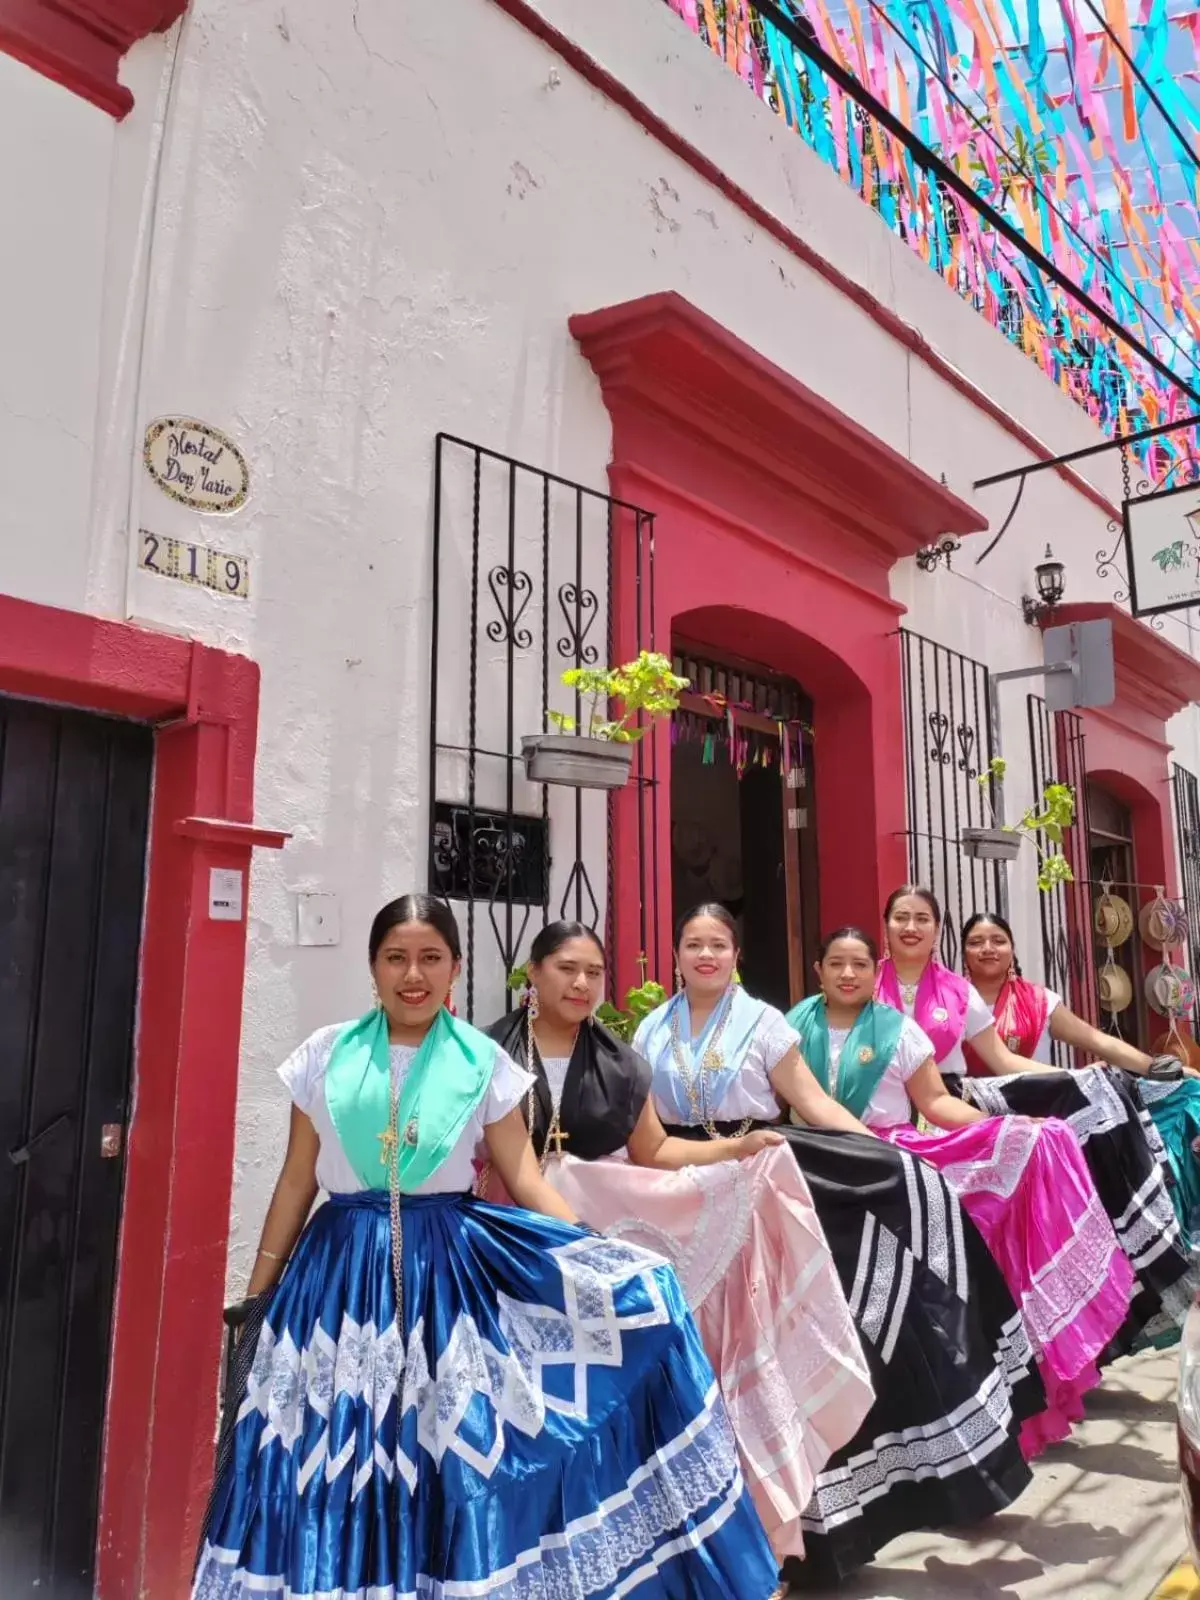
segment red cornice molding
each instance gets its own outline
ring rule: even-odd
[[[866,586],[841,568],[823,561],[809,549],[787,543],[724,508],[692,494],[681,485],[643,467],[633,460],[623,460],[618,469],[621,493],[634,499],[638,504],[653,505],[658,509],[671,503],[684,507],[709,520],[739,540],[757,545],[798,565],[809,575],[851,592],[859,599],[879,608],[886,615],[889,627],[897,626],[907,609],[884,589]]]
[[[1152,629],[1112,602],[1081,602],[1057,606],[1053,613],[1040,619],[1042,627],[1106,618],[1112,621],[1118,711],[1123,702],[1147,711],[1164,721],[1200,698],[1200,663]]]
[[[624,407],[656,415],[812,504],[841,526],[855,529],[878,562],[889,566],[945,533],[973,533],[987,528],[985,517],[832,405],[675,292],[665,292],[569,318],[570,329],[596,373],[614,423]]]
[[[283,849],[292,837],[290,832],[220,818],[189,817],[176,820],[173,831],[179,836],[217,845],[229,845],[247,848]]]
[[[139,39],[171,27],[185,11],[188,0],[4,0],[0,7],[0,49],[119,119],[125,116],[134,104],[131,92],[118,82],[120,60]]]

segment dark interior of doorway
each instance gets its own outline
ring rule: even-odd
[[[150,728],[0,696],[0,1595],[91,1600],[93,1570],[142,917],[153,744]]]
[[[1121,800],[1093,779],[1087,785],[1089,845],[1089,870],[1093,899],[1098,898],[1107,884],[1113,894],[1126,900],[1136,916],[1140,906],[1131,813]],[[1125,1010],[1115,1013],[1100,1010],[1101,1025],[1108,1031],[1144,1049],[1148,1048],[1148,1023],[1144,989],[1144,953],[1136,922],[1130,938],[1112,950],[1111,960],[1126,972],[1132,986],[1133,1000]],[[1111,958],[1102,940],[1096,942],[1095,951],[1098,968]]]
[[[676,638],[673,644],[675,668],[693,687],[684,698],[672,754],[671,789],[673,910],[676,918],[704,900],[725,904],[738,920],[742,950],[742,976],[749,992],[784,1010],[810,990],[819,926],[811,737],[802,739],[802,757],[786,775],[781,767],[778,723],[811,725],[811,705],[797,683],[753,662],[717,656],[704,646]],[[740,774],[728,751],[728,726],[720,700],[748,709],[735,713],[738,734],[748,739],[752,755],[766,755],[767,761],[750,760]]]

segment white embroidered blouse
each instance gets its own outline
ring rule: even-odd
[[[326,1194],[359,1193],[365,1188],[338,1139],[324,1093],[325,1077],[334,1042],[349,1024],[343,1023],[317,1030],[277,1070],[295,1105],[311,1119],[321,1142],[316,1167],[316,1179]],[[490,1084],[472,1114],[452,1153],[427,1182],[419,1186],[415,1193],[449,1193],[470,1191],[476,1177],[476,1162],[486,1158],[484,1128],[503,1119],[521,1101],[534,1080],[497,1046]],[[390,1052],[394,1080],[401,1085],[417,1052],[415,1047],[392,1045]],[[385,1173],[381,1162],[379,1188],[385,1187]]]

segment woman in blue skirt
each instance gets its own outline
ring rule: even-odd
[[[581,1600],[654,1595],[676,1600],[768,1600],[779,1584],[776,1565],[741,1478],[736,1449],[715,1381],[672,1270],[651,1252],[583,1230],[540,1174],[519,1106],[533,1081],[490,1040],[446,1009],[460,961],[459,931],[449,910],[426,896],[408,895],[381,910],[371,930],[368,953],[380,1003],[360,1021],[317,1032],[280,1069],[294,1103],[287,1155],[267,1217],[250,1285],[255,1310],[239,1351],[239,1379],[194,1583],[194,1600]],[[477,1165],[488,1158],[521,1209],[490,1205],[471,1197]],[[329,1199],[308,1217],[320,1189]]]

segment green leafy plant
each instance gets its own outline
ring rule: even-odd
[[[1068,784],[1050,783],[1044,787],[1040,809],[1030,806],[1016,824],[1003,824],[1004,831],[1015,833],[1031,839],[1038,853],[1039,863],[1038,888],[1046,893],[1058,884],[1074,881],[1073,871],[1062,849],[1065,830],[1073,824],[1076,804],[1074,791]],[[1002,782],[1008,768],[1004,758],[993,758],[987,770],[976,779],[995,826],[989,790],[993,781]]]
[[[1026,188],[1037,185],[1039,180],[1053,171],[1055,160],[1054,150],[1045,136],[1034,140],[1028,137],[1021,128],[1016,128],[1011,147],[1000,151],[995,161],[1000,180],[1000,192],[1007,201],[1013,188]],[[977,181],[977,187],[986,190],[991,187],[990,174],[981,159],[970,162],[970,171]]]
[[[657,982],[649,981],[627,990],[624,1008],[618,1008],[607,1002],[603,1003],[596,1012],[597,1020],[625,1042],[630,1043],[643,1019],[665,1002],[667,997],[665,989]]]
[[[619,743],[630,743],[641,739],[655,722],[670,715],[679,705],[679,694],[688,688],[688,680],[673,673],[671,659],[660,653],[642,651],[635,660],[614,668],[573,668],[562,673],[562,685],[577,692],[587,706],[580,719],[553,710],[547,713],[548,720],[562,732]],[[620,702],[621,714],[614,718],[609,715],[609,702]],[[639,714],[647,719],[637,726]]]

